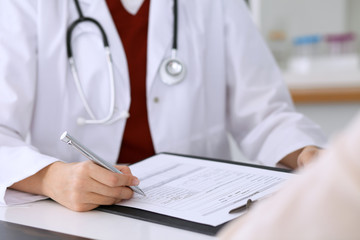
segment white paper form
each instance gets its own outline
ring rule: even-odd
[[[133,174],[140,179],[140,183],[139,187],[146,193],[145,197],[135,193],[133,198],[129,200],[121,202],[119,205],[141,209],[166,215],[213,226],[217,226],[235,218],[244,213],[229,214],[229,211],[245,204],[249,198],[255,200],[268,195],[276,191],[282,182],[290,178],[293,174],[263,169],[194,158],[164,154],[160,154],[130,166]]]

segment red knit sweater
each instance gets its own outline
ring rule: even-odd
[[[129,14],[123,6],[120,0],[106,0],[109,9],[121,39],[126,55],[130,80],[131,97],[130,116],[127,120],[118,161],[118,163],[133,163],[155,154],[148,122],[146,100],[146,69],[148,21],[150,0],[145,0],[136,15]]]

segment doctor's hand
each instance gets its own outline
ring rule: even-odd
[[[131,174],[130,169],[126,166],[116,166],[123,174],[114,173],[106,169],[101,167],[90,161],[71,163],[55,162],[31,177],[13,185],[12,188],[19,190],[47,196],[70,209],[77,211],[87,211],[95,208],[101,205],[110,205],[118,203],[122,200],[131,198],[133,194],[132,190],[125,186],[135,186],[139,184],[139,180]],[[32,186],[32,189],[23,189]],[[35,186],[37,182],[39,185]]]
[[[314,146],[306,146],[308,147],[304,147],[300,153],[297,158],[297,163],[298,167],[300,167],[305,166],[314,161],[314,160],[322,151],[323,150],[319,148]]]
[[[297,169],[296,168],[305,166],[309,164],[314,161],[315,158],[319,155],[322,150],[319,148],[315,146],[307,146],[305,147],[300,149],[289,154],[280,161],[280,163],[284,165],[293,169]]]

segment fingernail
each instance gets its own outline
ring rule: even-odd
[[[140,182],[138,178],[134,178],[132,184],[132,185],[136,186],[139,185]]]

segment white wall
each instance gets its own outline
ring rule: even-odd
[[[253,11],[257,12],[257,20],[260,24],[260,29],[265,37],[272,30],[284,30],[290,38],[301,35],[312,34],[322,34],[342,32],[349,30],[349,26],[347,14],[348,4],[349,6],[348,0],[251,0],[251,6],[254,7]]]
[[[348,12],[347,19],[349,23],[349,29],[357,34],[358,39],[360,39],[360,1],[358,0],[348,0]]]
[[[302,113],[320,125],[327,136],[331,137],[346,127],[355,116],[359,113],[360,109],[360,103],[320,103],[316,104],[296,104],[296,110]]]

